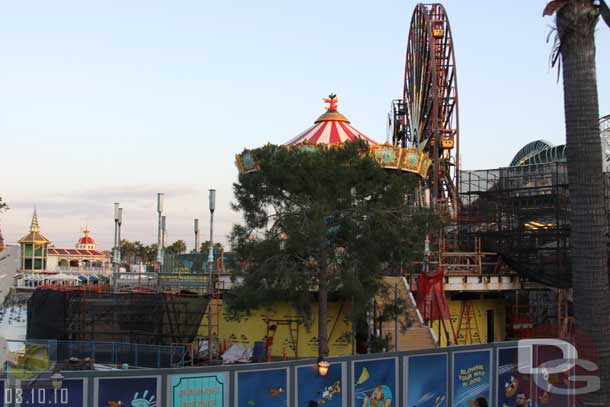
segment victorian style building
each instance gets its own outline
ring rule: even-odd
[[[79,239],[74,248],[60,248],[53,246],[51,241],[41,233],[36,210],[34,211],[29,232],[18,241],[20,248],[20,263],[17,279],[23,281],[17,282],[17,287],[33,288],[41,284],[77,285],[82,283],[97,282],[101,277],[111,273],[111,255],[97,249],[97,245],[88,228],[84,228],[84,235]]]

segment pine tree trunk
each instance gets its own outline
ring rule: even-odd
[[[329,352],[327,327],[328,315],[328,272],[326,259],[323,258],[320,263],[319,276],[319,281],[318,304],[319,308],[318,317],[318,326],[319,356],[324,357],[328,356]]]
[[[591,337],[597,348],[601,389],[597,392],[586,396],[587,405],[610,405],[609,395],[610,389],[610,294],[608,276],[608,222],[605,197],[604,175],[602,171],[602,153],[600,139],[598,98],[596,77],[594,32],[597,11],[590,0],[572,0],[557,14],[557,27],[561,42],[561,53],[563,65],[564,103],[566,129],[567,153],[571,214],[570,254],[574,300],[574,310],[577,327]],[[579,349],[579,354],[587,353],[587,349]]]

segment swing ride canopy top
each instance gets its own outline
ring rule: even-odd
[[[383,168],[415,173],[425,177],[432,162],[428,155],[415,148],[406,148],[390,144],[377,144],[373,139],[356,129],[344,115],[339,112],[337,107],[338,99],[336,95],[332,94],[323,100],[328,104],[327,111],[316,120],[313,125],[281,146],[289,149],[296,148],[319,151],[347,142],[359,140],[365,140],[369,146],[369,153]],[[236,165],[242,174],[259,171],[259,166],[257,160],[257,149],[251,150],[246,149],[240,154],[236,155]]]
[[[308,128],[295,137],[283,145],[295,145],[301,143],[324,144],[333,144],[362,139],[366,140],[371,145],[376,145],[377,143],[369,137],[353,127],[348,119],[338,111],[337,104],[339,100],[333,93],[323,100],[330,105],[326,108],[327,112],[321,115],[314,123],[314,125]]]

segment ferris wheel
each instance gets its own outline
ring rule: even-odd
[[[457,76],[452,33],[446,12],[442,4],[418,4],[415,9],[411,21],[407,45],[403,92],[402,99],[393,101],[388,121],[388,137],[396,147],[414,148],[430,157],[432,164],[424,180],[424,187],[428,192],[427,205],[446,204],[455,215],[458,209],[459,139],[459,120]]]

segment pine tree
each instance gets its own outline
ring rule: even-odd
[[[421,255],[425,224],[433,221],[427,212],[416,210],[410,197],[417,182],[416,175],[382,169],[369,155],[366,142],[353,142],[339,146],[312,150],[268,145],[253,152],[261,170],[240,175],[238,183],[234,184],[234,209],[242,213],[246,224],[233,226],[231,244],[242,264],[241,283],[235,287],[227,300],[230,310],[236,315],[263,306],[270,306],[276,301],[288,301],[307,316],[316,296],[319,305],[318,326],[319,356],[328,356],[327,305],[329,296],[334,295],[355,298],[353,312],[362,317],[380,286],[381,275],[388,269],[400,268]]]

